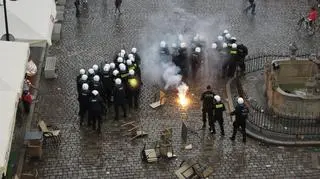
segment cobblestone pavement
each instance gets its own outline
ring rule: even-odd
[[[273,146],[265,146],[256,141],[249,139],[246,145],[242,144],[239,139],[233,144],[227,138],[231,133],[230,117],[225,118],[226,135],[225,139],[219,136],[211,137],[207,131],[198,131],[199,135],[190,135],[188,139],[193,145],[193,149],[189,151],[180,150],[180,130],[181,126],[179,109],[174,100],[174,95],[169,98],[169,103],[157,110],[152,110],[149,105],[158,89],[148,78],[151,74],[144,74],[144,85],[142,91],[140,111],[131,112],[129,118],[122,121],[130,121],[134,119],[140,119],[144,129],[150,134],[147,138],[130,141],[128,137],[123,137],[123,130],[119,127],[121,122],[113,122],[112,111],[103,126],[103,134],[99,136],[88,128],[80,128],[77,116],[78,107],[76,98],[75,77],[81,67],[88,67],[105,59],[109,59],[121,47],[125,47],[128,51],[131,46],[137,46],[143,57],[144,65],[153,55],[143,49],[157,45],[162,38],[169,39],[174,30],[187,33],[196,29],[202,32],[206,39],[213,41],[218,33],[227,28],[242,42],[248,46],[250,54],[265,53],[280,53],[287,52],[289,42],[296,41],[302,50],[308,52],[316,50],[319,45],[319,34],[309,37],[294,31],[294,25],[299,16],[299,12],[306,12],[309,7],[306,1],[277,0],[257,1],[257,14],[254,18],[250,15],[245,15],[241,12],[247,5],[247,1],[231,0],[218,1],[206,0],[201,1],[187,0],[131,0],[123,1],[123,15],[118,18],[113,15],[114,6],[111,0],[89,1],[89,11],[77,20],[75,16],[75,10],[71,1],[67,2],[62,32],[62,41],[53,45],[49,51],[58,57],[58,79],[49,82],[42,77],[36,110],[39,117],[57,126],[61,129],[62,142],[57,146],[51,145],[45,145],[43,159],[39,162],[32,162],[26,161],[25,165],[33,165],[38,168],[41,178],[175,178],[174,172],[184,158],[199,157],[203,159],[214,168],[213,178],[319,178],[320,170],[313,168],[312,158],[315,148],[292,148]],[[188,111],[188,123],[191,128],[198,130],[201,126],[200,103],[198,97],[207,84],[212,84],[216,92],[224,96],[224,81],[217,79],[215,70],[208,70],[210,66],[205,64],[198,81],[191,85],[191,91],[194,95],[193,102]],[[145,142],[150,149],[153,142],[159,138],[160,131],[166,127],[173,127],[173,141],[175,152],[178,158],[170,161],[162,160],[155,164],[145,164],[141,162],[140,152]]]

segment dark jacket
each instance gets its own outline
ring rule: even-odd
[[[236,109],[229,114],[231,115],[235,115],[236,117],[236,121],[234,122],[240,123],[244,123],[245,121],[248,117],[249,111],[248,107],[243,104],[241,105],[238,104],[235,108]]]
[[[90,85],[90,89],[91,91],[96,90],[98,91],[101,96],[102,94],[103,96],[104,92],[103,86],[101,81],[95,82],[97,81],[93,81]]]
[[[123,85],[117,85],[114,87],[113,94],[114,100],[114,104],[118,105],[125,104],[126,102],[126,94],[125,89]]]
[[[115,5],[117,8],[121,6],[122,2],[122,0],[115,0]]]
[[[106,108],[104,106],[103,99],[98,95],[96,96],[91,96],[89,99],[89,111],[92,112],[97,113],[101,113],[105,110],[102,109]]]
[[[81,90],[78,98],[80,105],[88,106],[89,102],[90,95],[90,91],[88,90]]]
[[[206,110],[212,110],[214,105],[214,99],[215,93],[214,93],[211,91],[206,91],[202,94],[201,99],[203,102],[203,109]]]
[[[109,91],[111,91],[113,88],[113,83],[114,85],[111,71],[108,72],[103,72],[101,78],[102,76],[101,80],[102,78],[103,89]]]
[[[248,55],[248,50],[246,46],[242,44],[241,44],[237,46],[238,52],[239,57],[243,59]]]
[[[214,112],[214,116],[216,120],[223,119],[223,111],[225,111],[225,107],[223,103],[221,102],[216,102],[213,108]]]
[[[140,65],[141,64],[141,60],[140,56],[136,53],[133,53],[135,59],[135,63],[136,61],[137,65]]]

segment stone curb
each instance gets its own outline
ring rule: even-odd
[[[39,90],[38,86],[39,87],[41,76],[43,69],[43,64],[48,48],[48,46],[46,46],[41,55],[38,67],[39,70],[36,77],[35,85]],[[20,151],[19,158],[17,166],[17,170],[15,175],[19,177],[17,178],[21,178],[21,173],[22,175],[24,161],[26,152],[26,148],[24,146]],[[28,116],[27,115],[27,120],[25,128],[24,134],[28,131],[30,130],[33,117],[33,115],[36,103],[32,103],[30,107],[30,112]],[[35,91],[33,97],[34,95],[34,99],[36,99],[38,94],[38,90],[33,90]]]
[[[246,129],[246,133],[251,137],[261,141],[265,143],[277,145],[297,146],[305,146],[320,145],[320,141],[287,141],[275,140],[264,136],[258,133]],[[230,85],[235,78],[234,76],[233,78],[229,79],[227,83],[226,84],[226,90],[228,101],[228,103],[230,111],[234,110],[234,106],[232,100],[231,90]]]

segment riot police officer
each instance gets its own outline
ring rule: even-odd
[[[194,51],[191,56],[191,66],[192,74],[192,78],[195,79],[197,74],[198,70],[199,69],[202,62],[201,52],[201,48],[200,47],[196,47]]]
[[[204,129],[206,126],[206,115],[208,115],[208,117],[209,121],[213,121],[213,114],[214,98],[215,94],[212,90],[210,85],[207,86],[207,92],[206,90],[203,94],[202,92],[201,100],[203,101],[202,110],[202,116],[203,124],[202,128]]]
[[[115,79],[115,86],[113,90],[114,110],[115,108],[115,120],[118,120],[119,118],[119,105],[122,108],[123,112],[123,117],[125,117],[127,116],[126,111],[126,95],[124,87],[120,78],[116,78],[118,79]]]
[[[78,95],[82,87],[82,83],[80,86],[79,83],[79,82],[83,74],[84,75],[85,74],[85,70],[84,69],[80,69],[79,74],[80,75],[77,75],[76,79],[77,89]]]
[[[100,77],[97,75],[96,74],[93,78],[93,80],[91,84],[90,85],[90,89],[91,91],[96,90],[98,91],[100,96],[103,97],[104,97],[104,91],[102,83],[100,80]]]
[[[77,87],[78,97],[79,97],[82,87],[82,86],[84,83],[88,83],[88,76],[84,74],[85,75],[82,75],[80,79],[77,81]]]
[[[235,43],[231,45],[231,48],[229,52],[229,64],[227,72],[227,76],[231,78],[232,77],[233,77],[236,70],[237,64],[239,60],[238,50],[237,47],[237,43],[236,45]]]
[[[136,62],[139,66],[141,64],[141,60],[140,56],[137,52],[137,48],[133,47],[131,51],[131,52],[134,56]]]
[[[240,97],[237,100],[237,104],[234,111],[231,112],[230,115],[235,115],[235,120],[233,123],[233,132],[232,137],[229,138],[234,142],[236,134],[239,127],[241,127],[242,132],[243,136],[243,141],[245,144],[246,140],[246,130],[245,132],[246,126],[246,120],[248,117],[249,111],[248,107],[244,104],[244,99]]]
[[[89,99],[89,117],[91,122],[88,124],[90,125],[92,121],[92,129],[95,130],[96,130],[96,124],[98,121],[98,126],[97,130],[100,134],[101,132],[101,128],[102,118],[101,116],[105,108],[104,105],[103,100],[100,96],[98,91],[97,90],[93,90],[92,92],[92,96]]]
[[[92,68],[94,71],[95,75],[99,75],[100,77],[100,70],[98,65],[96,64],[94,64]]]
[[[134,70],[129,70],[129,74],[127,82],[127,92],[129,108],[135,107],[133,108],[137,109],[138,107],[138,100],[140,92],[141,84],[141,79],[136,75],[135,74]]]
[[[245,58],[248,54],[248,50],[246,46],[244,44],[239,44],[237,47],[239,56],[238,54],[238,58],[239,57],[238,61],[238,65],[240,68],[242,74],[244,74],[246,69],[245,66]]]
[[[170,59],[169,60],[169,56],[170,54],[169,49],[165,41],[161,41],[160,43],[159,56],[162,63],[168,63]]]
[[[105,101],[107,102],[108,107],[110,107],[112,103],[111,100],[112,89],[113,87],[112,74],[110,69],[110,65],[109,64],[105,64],[104,69],[103,67],[102,78],[102,85],[103,85]]]
[[[93,81],[93,77],[95,76],[94,69],[90,68],[89,70],[88,68],[88,84],[91,85]]]
[[[89,100],[90,94],[89,85],[87,83],[83,83],[85,84],[82,84],[82,90],[80,92],[79,99],[78,97],[79,105],[79,110],[80,122],[80,126],[82,126],[84,119],[84,117],[87,112],[89,108]],[[89,125],[89,121],[88,119],[88,123]]]
[[[216,133],[215,128],[215,121],[218,121],[218,123],[220,127],[221,135],[223,136],[225,135],[224,131],[223,120],[223,112],[225,111],[225,107],[223,103],[221,101],[221,97],[219,95],[215,95],[214,97],[215,101],[215,104],[213,108],[214,112],[214,118],[213,116],[214,121],[211,128],[212,131],[211,132],[215,134]]]

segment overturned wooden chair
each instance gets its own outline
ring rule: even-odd
[[[121,125],[121,127],[126,127],[126,132],[122,135],[125,136],[131,136],[130,140],[133,140],[137,138],[147,136],[148,134],[144,131],[143,130],[141,125],[136,123],[139,123],[136,121],[130,121],[132,122],[128,122]]]
[[[56,144],[60,143],[61,139],[60,138],[60,130],[56,127],[51,125],[47,125],[43,120],[38,120],[38,125],[39,129],[43,132],[44,142],[45,144],[47,141],[47,139],[53,139]]]

